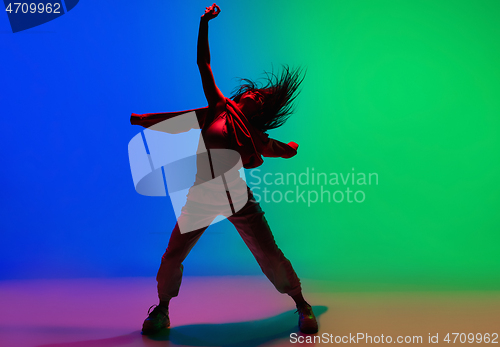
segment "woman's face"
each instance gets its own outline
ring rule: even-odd
[[[238,103],[240,108],[246,116],[252,116],[260,111],[264,103],[264,96],[261,92],[257,91],[249,91],[242,94]]]

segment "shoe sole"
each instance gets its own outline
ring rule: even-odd
[[[144,328],[141,332],[142,335],[154,335],[159,333],[164,330],[169,329],[169,326],[165,327],[163,327],[157,330],[144,330]]]
[[[301,326],[299,323],[299,328],[300,332],[307,334],[313,334],[318,332],[319,330],[317,325],[315,326]]]
[[[305,334],[314,334],[318,332],[320,330],[316,328],[317,329],[303,329],[299,328],[300,331]]]
[[[144,328],[144,324],[141,333],[141,334],[146,335],[153,335],[158,333],[165,329],[166,329],[170,328],[170,324],[171,323],[167,324],[167,325],[157,329],[150,329]]]

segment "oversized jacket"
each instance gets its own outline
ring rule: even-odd
[[[232,142],[237,148],[230,148],[238,151],[241,156],[244,167],[248,169],[260,166],[263,162],[262,156],[267,157],[277,157],[290,158],[296,154],[296,149],[285,143],[269,138],[268,134],[261,131],[252,125],[247,119],[233,100],[226,98],[225,110],[226,114],[226,124],[229,134],[234,137]],[[208,119],[209,107],[202,108],[173,112],[138,114],[132,113],[130,120],[132,125],[139,125],[148,128],[162,121],[190,112],[195,112],[201,129],[206,125]]]

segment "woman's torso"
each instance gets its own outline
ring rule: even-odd
[[[213,112],[212,116],[208,113],[206,121],[202,128],[197,153],[197,173],[196,175],[197,183],[201,183],[209,181],[223,174],[224,174],[226,182],[230,182],[239,179],[238,167],[235,169],[240,158],[235,151],[231,135],[228,131],[227,120],[228,116],[225,108]]]

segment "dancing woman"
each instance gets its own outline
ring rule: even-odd
[[[207,8],[200,21],[197,51],[197,61],[208,106],[204,108],[194,110],[201,129],[201,135],[205,146],[210,156],[212,170],[211,175],[201,172],[200,167],[201,159],[197,159],[198,170],[195,185],[209,184],[214,176],[212,162],[230,168],[235,163],[223,154],[216,156],[223,149],[237,151],[245,168],[255,168],[263,163],[262,157],[274,157],[291,158],[297,154],[298,145],[293,142],[286,144],[268,137],[266,131],[279,127],[285,123],[292,110],[292,103],[302,80],[300,70],[290,70],[286,65],[280,75],[268,74],[268,83],[260,88],[247,78],[230,99],[224,96],[215,83],[210,64],[210,55],[208,41],[208,22],[218,16],[220,8],[214,4]],[[211,222],[216,216],[222,214],[233,224],[256,259],[262,270],[279,292],[289,295],[295,302],[299,315],[299,329],[304,333],[317,333],[318,326],[311,307],[302,296],[301,284],[290,262],[278,247],[260,205],[254,198],[250,189],[244,183],[244,199],[229,193],[230,188],[242,183],[238,175],[225,174],[224,188],[231,205],[232,212],[223,211],[222,207],[212,202],[225,200],[220,191],[204,191],[201,200],[192,187],[187,196],[187,201],[173,230],[157,275],[159,304],[151,306],[148,318],[143,323],[143,334],[150,335],[170,326],[168,311],[170,299],[177,296],[181,284],[183,267],[182,263],[194,245]],[[188,111],[179,112],[146,114],[142,115],[132,114],[131,123],[147,127],[166,119],[177,116]],[[193,221],[201,221],[201,227],[183,231],[182,227]],[[234,209],[239,200],[243,202],[240,208]]]

